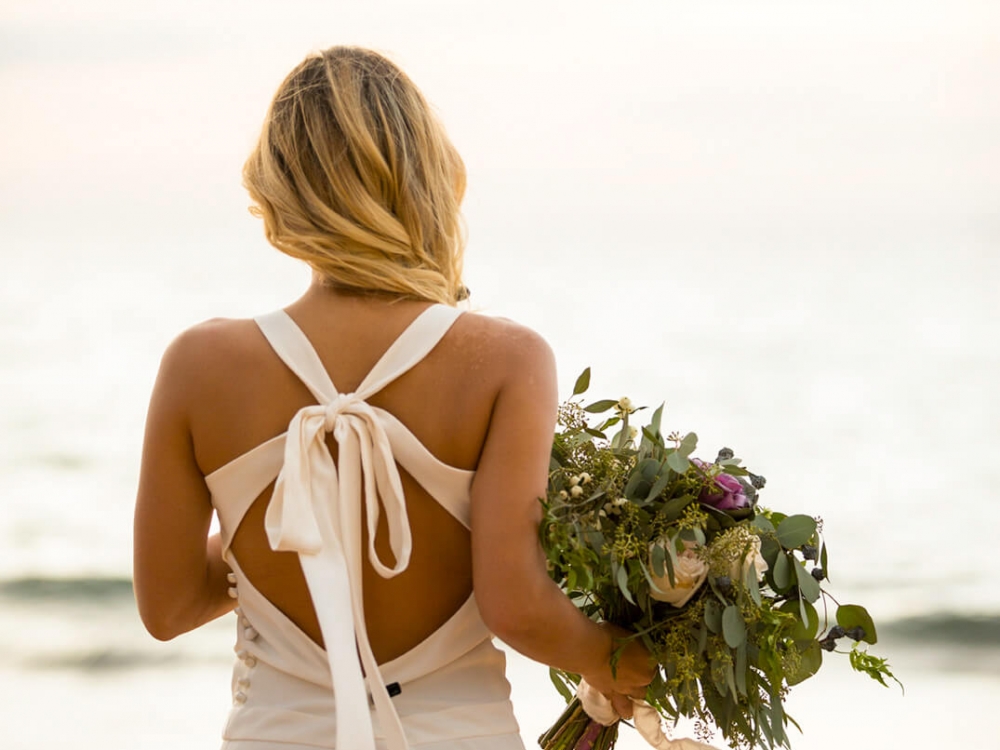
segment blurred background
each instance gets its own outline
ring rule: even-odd
[[[865,603],[880,626],[879,655],[886,656],[907,690],[885,689],[830,659],[821,676],[792,690],[788,708],[806,732],[792,737],[796,750],[899,747],[997,750],[1000,740],[992,717],[1000,690],[1000,591],[995,582],[1000,440],[1000,6],[989,0],[669,1],[340,2],[232,0],[159,2],[6,0],[0,6],[0,690],[0,730],[6,750],[65,746],[107,750],[217,747],[228,706],[234,623],[229,617],[165,645],[145,635],[134,611],[130,585],[132,509],[145,409],[160,355],[173,335],[208,317],[246,317],[285,305],[305,290],[309,271],[267,246],[239,182],[241,169],[277,84],[308,51],[339,43],[367,45],[388,54],[416,80],[445,122],[469,169],[467,281],[475,310],[514,318],[541,331],[557,352],[564,394],[583,367],[593,366],[591,394],[665,406],[664,427],[698,431],[706,458],[726,444],[768,480],[764,504],[822,517],[831,551],[831,590],[841,602]],[[561,710],[544,668],[510,653],[514,701],[528,746]],[[639,749],[643,742],[626,730],[620,748]]]

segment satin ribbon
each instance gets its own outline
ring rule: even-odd
[[[393,577],[407,568],[413,544],[400,477],[387,435],[373,408],[357,394],[339,394],[326,404],[303,407],[291,421],[286,439],[284,462],[265,516],[265,530],[273,550],[297,552],[321,628],[330,667],[337,709],[336,746],[348,750],[376,750],[363,669],[389,750],[407,750],[408,746],[400,719],[384,684],[366,633],[361,586],[361,510],[364,506],[368,535],[368,560],[383,578]],[[380,502],[384,504],[394,565],[383,564],[375,548],[375,536],[380,514]],[[333,460],[326,443],[326,433],[332,432],[338,447],[338,463]]]
[[[633,719],[636,729],[649,745],[657,750],[718,750],[712,746],[688,738],[669,739],[663,730],[660,716],[654,707],[643,700],[632,698],[633,706]],[[609,699],[582,679],[578,686],[577,695],[582,707],[591,719],[605,726],[609,726],[622,718],[614,709]]]

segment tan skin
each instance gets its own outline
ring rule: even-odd
[[[594,623],[582,615],[547,576],[537,532],[557,402],[555,367],[550,348],[537,334],[510,321],[465,313],[424,360],[368,401],[396,415],[442,462],[476,472],[471,491],[472,531],[466,530],[401,469],[413,541],[411,563],[401,575],[384,580],[365,562],[363,582],[366,625],[376,659],[381,664],[408,651],[442,625],[474,591],[483,619],[494,634],[530,658],[580,674],[611,699],[621,716],[632,715],[627,695],[642,696],[653,675],[647,650],[636,640],[629,641],[613,678],[609,658],[624,631]],[[135,516],[134,584],[140,613],[148,630],[157,638],[168,640],[232,610],[218,535],[209,537],[212,508],[204,477],[263,442],[285,432],[293,414],[316,400],[278,358],[252,320],[213,320],[178,336],[165,354],[150,403]],[[353,392],[384,351],[428,303],[340,293],[315,280],[304,296],[285,309],[314,345],[339,392]],[[322,637],[296,555],[270,551],[263,523],[270,487],[254,502],[234,536],[231,550],[254,585],[314,641],[322,645]],[[384,560],[392,560],[383,516],[375,544]]]

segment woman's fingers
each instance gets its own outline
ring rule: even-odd
[[[609,696],[613,708],[622,718],[627,719],[632,718],[633,712],[633,700],[626,695],[618,693],[613,693]]]

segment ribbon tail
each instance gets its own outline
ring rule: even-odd
[[[300,554],[299,558],[309,589],[323,636],[334,689],[336,716],[336,747],[360,750],[375,750],[375,740],[365,684],[355,646],[355,629],[353,619],[342,616],[352,600],[352,591],[342,550],[334,539],[328,539],[328,545],[315,554]]]

